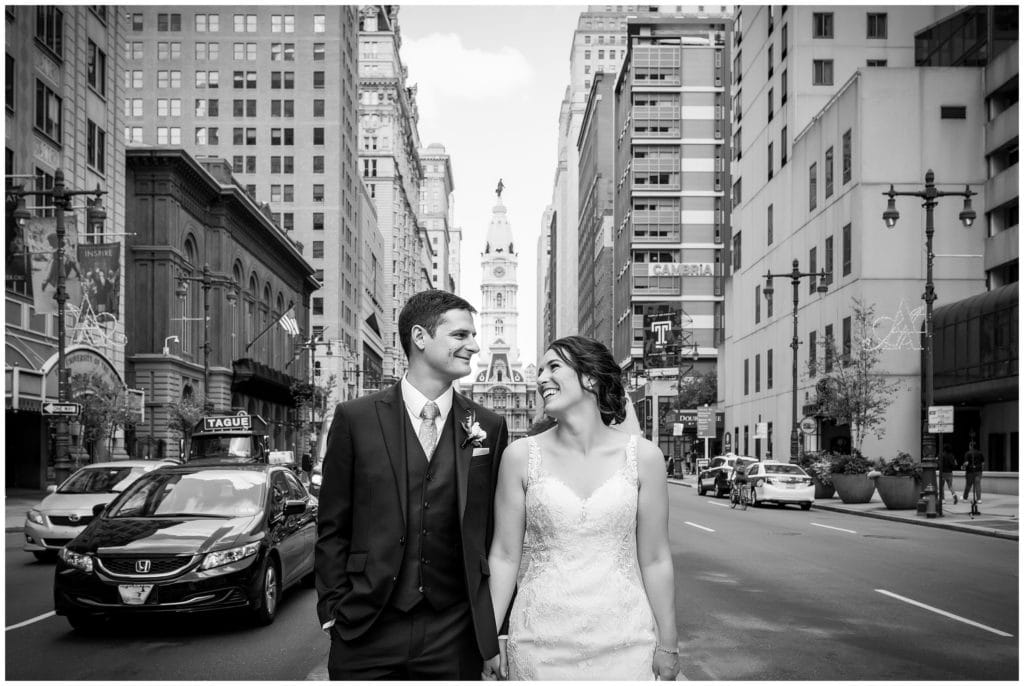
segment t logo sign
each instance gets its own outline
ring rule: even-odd
[[[651,329],[656,335],[656,345],[663,348],[667,343],[666,339],[668,334],[672,329],[672,324],[670,320],[663,320],[659,321],[651,322]]]

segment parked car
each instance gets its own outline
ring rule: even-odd
[[[54,560],[61,548],[83,531],[92,518],[94,505],[109,503],[120,492],[142,475],[154,469],[172,463],[164,461],[125,460],[91,464],[78,470],[58,486],[52,485],[47,488],[48,495],[26,513],[23,550],[30,552],[39,560]]]
[[[713,490],[716,497],[723,497],[729,493],[731,489],[732,473],[737,463],[746,465],[757,462],[756,458],[745,457],[732,454],[713,457],[707,467],[698,472],[697,487],[698,495],[704,496],[708,490]]]
[[[54,610],[77,629],[89,629],[105,618],[130,615],[231,610],[246,610],[259,625],[273,623],[283,591],[294,584],[313,581],[317,504],[289,467],[264,464],[202,464],[164,467],[144,475],[123,492],[77,537],[61,550],[54,577]]]
[[[772,501],[781,507],[787,504],[799,504],[802,510],[809,510],[814,501],[814,482],[799,465],[787,463],[768,461],[751,466],[747,471],[751,492],[751,501],[754,506]]]

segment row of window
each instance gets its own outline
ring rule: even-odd
[[[232,145],[253,146],[258,145],[257,129],[253,127],[232,127]],[[270,146],[295,146],[295,128],[270,128],[269,133]],[[220,145],[220,127],[195,127],[195,143],[201,145]],[[158,144],[164,145],[168,144],[177,145],[181,144],[181,127],[156,126]],[[128,125],[125,129],[125,142],[133,144],[144,144],[143,127]],[[325,128],[316,126],[312,131],[312,144],[317,145],[325,145]],[[316,158],[321,156],[314,156],[314,167]]]
[[[178,98],[157,98],[156,102],[157,116],[164,117],[177,117],[182,115],[182,100]],[[274,99],[270,101],[270,117],[281,118],[293,118],[295,114],[295,101],[290,99]],[[232,104],[232,117],[257,117],[257,99],[233,99]],[[195,98],[195,117],[219,117],[219,99]],[[144,117],[144,98],[125,98],[124,103],[124,112],[126,117]],[[312,117],[321,118],[325,116],[325,99],[314,99]]]
[[[849,128],[842,136],[842,181],[844,185],[852,179],[852,132]],[[834,194],[834,150],[831,145],[825,152],[824,167],[824,196],[826,200]],[[810,165],[808,173],[809,211],[816,210],[818,198],[818,164],[816,160]]]
[[[257,33],[259,26],[259,17],[254,14],[232,14],[232,24],[234,33]],[[182,13],[157,13],[156,18],[157,32],[180,32],[182,28]],[[220,32],[220,14],[196,13],[194,17],[195,32]],[[296,25],[294,14],[275,14],[270,16],[272,33],[294,33]],[[133,12],[130,16],[133,32],[145,31],[145,14]],[[314,33],[326,33],[326,15],[314,14],[312,28]]]
[[[842,276],[849,276],[852,272],[853,251],[852,240],[852,224],[848,223],[842,227]],[[827,236],[825,240],[823,269],[830,275],[826,285],[831,284],[835,277],[834,268],[834,243],[833,236]],[[737,231],[733,234],[731,251],[733,272],[738,272],[742,265],[742,231]],[[770,204],[767,209],[766,234],[767,245],[772,245],[774,237],[773,223],[774,219],[774,205]],[[818,270],[817,257],[817,247],[812,247],[809,252],[809,272],[814,272]],[[760,298],[755,298],[755,323],[760,323],[761,315]],[[808,279],[809,292],[813,293],[817,284],[814,279]],[[768,317],[772,317],[772,306],[769,300],[767,312]],[[760,295],[760,284],[756,288],[756,295]]]
[[[827,374],[833,371],[837,354],[841,363],[849,364],[852,341],[852,318],[848,316],[841,320],[841,346],[837,351],[835,344],[833,324],[829,324],[824,327],[824,334],[820,341],[817,330],[810,330],[807,335],[807,372],[811,378],[816,376],[820,370]],[[753,390],[751,386],[751,358],[745,358],[743,362],[743,396],[762,391],[762,367],[764,371],[764,382],[765,390],[773,390],[774,356],[773,349],[767,349],[764,358],[764,365],[762,365],[762,355],[758,352],[753,359]],[[821,362],[819,368],[819,346],[821,350]]]
[[[220,42],[195,42],[194,47],[195,59],[199,61],[214,61],[220,58]],[[234,42],[232,55],[235,61],[256,61],[259,50],[256,42]],[[158,60],[171,60],[180,59],[182,54],[182,43],[178,41],[157,41],[156,46]],[[271,43],[270,48],[271,61],[294,61],[297,53],[295,43]],[[144,58],[146,42],[140,41],[126,41],[125,46],[125,58],[131,60],[140,60]],[[312,57],[314,61],[325,61],[326,43],[312,43]]]
[[[182,84],[182,70],[156,70],[156,88],[180,88]],[[232,84],[235,89],[254,89],[258,88],[257,72],[237,70],[232,72]],[[270,89],[295,89],[295,71],[271,71],[270,76]],[[196,88],[220,88],[219,70],[197,70],[194,74]],[[124,70],[124,87],[130,89],[140,89],[144,87],[144,70]],[[326,71],[312,71],[312,85],[314,89],[325,89]]]

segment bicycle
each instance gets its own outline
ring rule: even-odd
[[[734,484],[730,492],[730,507],[735,508],[738,504],[743,510],[747,509],[750,500],[749,489],[749,484],[745,483],[738,484]]]

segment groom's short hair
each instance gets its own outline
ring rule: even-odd
[[[437,327],[445,313],[454,309],[466,310],[471,313],[477,313],[476,309],[466,300],[450,292],[438,289],[431,289],[415,293],[407,300],[401,311],[398,321],[398,328],[400,343],[408,359],[411,347],[411,331],[414,325],[422,326],[433,338]]]

